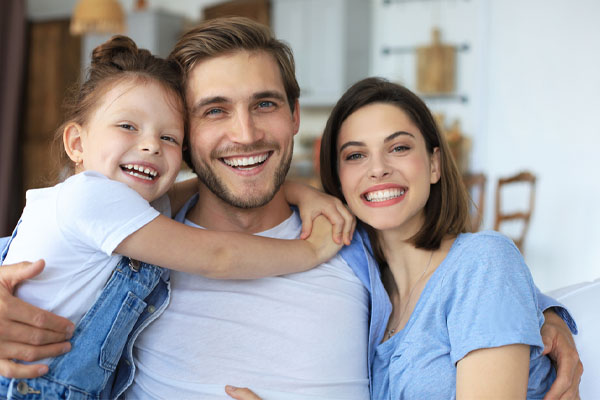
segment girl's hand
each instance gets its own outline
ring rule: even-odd
[[[262,399],[249,389],[247,388],[238,388],[233,386],[227,385],[225,388],[226,393],[231,397],[235,399],[242,400],[260,400]]]
[[[313,221],[320,215],[325,216],[333,226],[332,234],[335,243],[349,245],[351,241],[356,225],[356,221],[354,217],[342,202],[338,199],[332,196],[326,194],[310,186],[294,182],[287,181],[284,185],[284,191],[287,202],[298,206],[300,215],[302,222],[302,230],[300,238],[305,239],[310,235],[313,229]]]
[[[311,234],[306,240],[314,249],[319,264],[327,261],[337,254],[337,253],[341,248],[343,244],[334,242],[332,233],[333,227],[326,217],[318,215],[313,222],[313,226]]]

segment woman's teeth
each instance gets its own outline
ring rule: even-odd
[[[399,197],[404,195],[405,191],[404,189],[386,189],[377,191],[369,192],[364,195],[365,199],[370,202],[380,202],[388,200]]]

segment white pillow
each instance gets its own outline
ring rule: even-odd
[[[600,278],[592,282],[586,282],[553,291],[547,294],[565,305],[577,323],[579,333],[574,337],[578,351],[584,367],[584,371],[580,386],[580,398],[585,399],[600,399],[600,346],[598,342],[600,338]]]

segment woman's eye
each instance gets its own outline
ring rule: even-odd
[[[345,158],[345,160],[357,160],[362,158],[363,156],[362,154],[358,153],[354,153],[347,155]]]
[[[396,152],[404,152],[410,150],[410,148],[409,146],[401,145],[396,145],[398,146],[394,146],[393,151]]]

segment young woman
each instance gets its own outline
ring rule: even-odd
[[[331,224],[316,219],[312,235],[306,240],[280,240],[229,232],[218,232],[192,228],[172,220],[151,206],[168,209],[178,199],[163,197],[171,187],[180,168],[185,137],[185,109],[179,69],[174,63],[153,56],[146,50],[139,49],[128,37],[116,36],[94,50],[88,77],[72,100],[65,122],[58,130],[73,170],[72,176],[53,187],[28,191],[26,207],[10,244],[2,253],[1,262],[11,263],[28,258],[44,258],[46,267],[43,273],[19,286],[16,292],[18,296],[30,303],[68,318],[77,325],[71,342],[75,350],[64,356],[46,360],[51,374],[36,379],[19,380],[0,377],[0,397],[19,398],[28,393],[42,398],[98,398],[117,364],[128,336],[142,312],[155,312],[146,302],[164,271],[154,265],[163,265],[173,269],[220,279],[248,279],[304,271],[331,258],[342,246],[333,241]],[[293,186],[290,195],[296,200],[304,198],[307,204],[317,197]]]
[[[542,398],[553,382],[555,374],[548,358],[542,355],[543,345],[539,331],[544,319],[537,306],[537,294],[529,271],[516,247],[510,240],[495,232],[469,233],[468,196],[445,139],[440,133],[426,105],[413,93],[401,86],[376,78],[369,78],[357,83],[344,94],[333,110],[324,132],[321,151],[321,171],[325,190],[345,201],[367,231],[393,308],[382,341],[376,348],[372,365],[372,399],[425,398]]]

